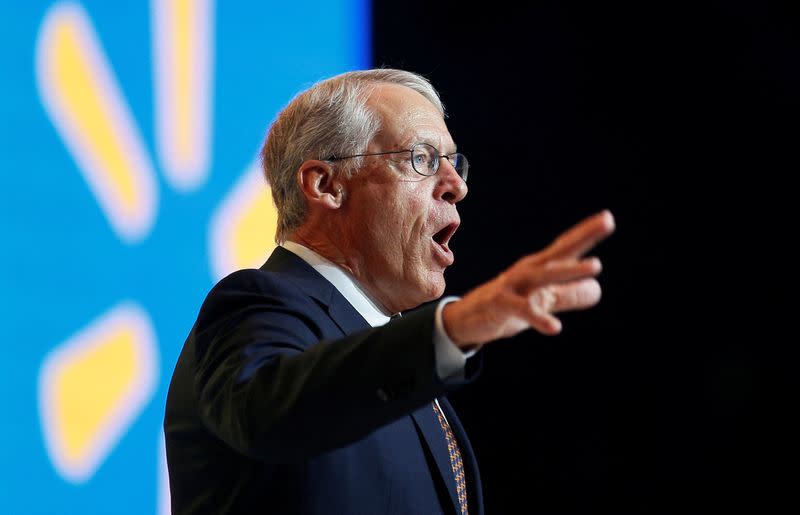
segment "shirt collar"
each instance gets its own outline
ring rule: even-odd
[[[372,327],[382,326],[390,320],[388,312],[380,303],[370,297],[359,285],[353,276],[342,268],[310,249],[298,243],[291,241],[284,241],[281,246],[301,258],[332,284]]]

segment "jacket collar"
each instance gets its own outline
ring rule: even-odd
[[[300,290],[327,308],[329,315],[345,334],[349,334],[370,327],[367,322],[358,312],[338,291],[332,284],[301,258],[278,245],[260,270],[279,273],[291,280]]]

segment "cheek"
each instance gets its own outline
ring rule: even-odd
[[[360,221],[363,225],[355,229],[362,234],[366,233],[374,258],[393,263],[410,271],[424,261],[425,252],[429,250],[426,246],[425,238],[429,206],[425,201],[425,184],[417,182],[401,182],[389,192],[384,188],[368,192],[367,196],[362,197],[363,202],[360,206]]]
[[[378,232],[383,232],[383,239],[395,245],[400,245],[412,252],[414,246],[418,245],[419,238],[425,229],[425,206],[418,200],[404,196],[399,196],[378,206],[374,214],[375,228]]]

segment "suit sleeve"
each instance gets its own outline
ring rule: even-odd
[[[195,389],[203,421],[210,431],[236,450],[254,458],[274,462],[302,460],[360,439],[376,429],[410,412],[445,392],[448,387],[437,376],[432,340],[435,306],[427,307],[380,327],[333,339],[322,339],[327,330],[320,325],[328,319],[324,308],[282,279],[262,271],[243,271],[230,276],[218,284],[206,300],[194,329],[195,347]]]

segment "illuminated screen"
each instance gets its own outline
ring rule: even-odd
[[[317,80],[350,69],[369,67],[369,7],[366,0],[267,1],[159,0],[135,2],[104,1],[59,2],[0,1],[0,178],[0,315],[3,356],[0,373],[4,404],[0,433],[0,514],[133,514],[169,512],[162,426],[165,400],[171,372],[203,298],[215,281],[234,269],[261,265],[273,246],[275,212],[257,165],[257,151],[275,114],[294,94]]]

